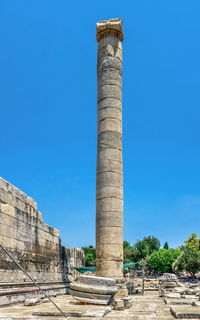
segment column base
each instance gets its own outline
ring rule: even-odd
[[[82,275],[78,277],[71,283],[70,284],[70,293],[74,298],[80,302],[88,303],[91,304],[108,305],[111,299],[117,291],[117,288],[115,279],[102,277],[92,276],[86,276]]]

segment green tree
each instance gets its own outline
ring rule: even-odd
[[[84,250],[85,256],[85,265],[88,266],[92,266],[96,264],[96,248],[91,245],[87,247],[82,247],[83,252]]]
[[[125,241],[124,240],[123,245],[124,259],[124,263],[134,262],[135,260],[135,249],[129,242]]]
[[[172,265],[175,260],[176,260],[180,253],[180,250],[172,249],[160,249],[160,250],[155,252],[151,254],[148,260],[148,265],[150,270],[154,270],[160,272],[172,272]]]
[[[185,247],[184,249],[173,264],[173,267],[174,271],[182,271],[184,270],[189,272],[194,279],[196,273],[199,272],[200,272],[200,250],[196,250]]]
[[[136,261],[138,261],[142,259],[144,259],[149,256],[154,252],[159,250],[160,246],[160,242],[156,237],[152,236],[147,236],[149,237],[144,237],[143,240],[140,240],[136,242],[134,246],[135,250],[135,255]]]
[[[168,242],[165,242],[164,247],[163,245],[163,249],[167,249],[168,251],[169,247]]]
[[[187,249],[196,250],[200,250],[200,240],[197,235],[196,233],[192,233],[190,237],[189,236],[188,240],[184,241],[185,245],[185,246]]]

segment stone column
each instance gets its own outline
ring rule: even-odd
[[[96,184],[96,257],[97,276],[119,278],[123,278],[123,178],[122,155],[122,44],[123,36],[121,19],[112,19],[97,23],[96,37],[98,44],[98,58],[97,65],[98,87],[98,96],[97,100],[98,106],[98,138],[97,161]]]

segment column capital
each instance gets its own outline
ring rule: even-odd
[[[106,20],[98,22],[96,25],[96,39],[98,43],[103,37],[110,34],[113,35],[118,38],[122,41],[124,37],[124,36],[122,28],[122,19],[109,19],[111,20]]]

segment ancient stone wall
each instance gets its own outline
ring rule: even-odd
[[[83,266],[84,255],[82,249],[70,248],[65,248],[61,245],[60,232],[44,223],[40,212],[38,211],[36,202],[21,191],[0,177],[0,243],[9,250],[9,251],[19,262],[24,269],[29,272],[32,277],[39,282],[47,282],[68,281],[68,273],[73,273],[72,266]],[[28,281],[27,277],[18,268],[14,262],[0,249],[0,283],[11,282],[18,283]]]

